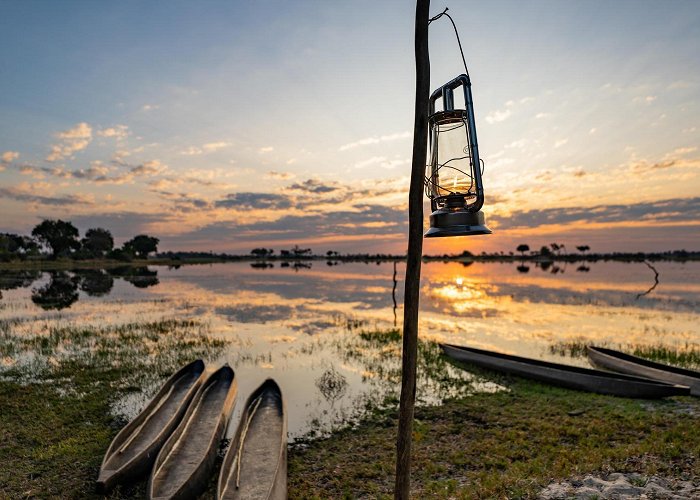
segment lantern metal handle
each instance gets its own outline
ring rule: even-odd
[[[463,88],[467,119],[467,123],[469,135],[469,146],[473,173],[476,186],[476,201],[467,208],[471,212],[477,212],[482,208],[484,201],[484,193],[481,175],[481,166],[479,156],[475,122],[471,89],[471,84],[469,76],[465,74],[461,74],[449,82],[434,91],[430,97],[430,116],[435,115],[435,104],[438,98],[442,98],[444,111],[454,111],[454,90],[461,86]]]

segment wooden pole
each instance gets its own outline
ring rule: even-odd
[[[423,232],[423,186],[426,168],[429,101],[430,67],[428,48],[429,0],[417,0],[416,8],[415,31],[416,85],[412,165],[409,195],[409,229],[407,262],[405,280],[403,340],[402,371],[402,384],[400,400],[395,487],[394,496],[395,500],[408,500],[410,493],[410,474],[412,431],[415,405],[418,321]]]

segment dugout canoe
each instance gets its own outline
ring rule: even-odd
[[[224,459],[218,482],[217,499],[222,500],[257,499],[266,500],[283,500],[287,498],[287,422],[285,405],[280,388],[274,380],[268,378],[247,400],[234,438]]]
[[[597,367],[623,373],[644,377],[669,383],[687,386],[690,388],[690,395],[700,396],[700,372],[655,362],[608,348],[587,346],[587,355],[592,364]]]
[[[209,375],[197,392],[180,424],[166,442],[157,457],[147,487],[148,497],[152,499],[177,499],[194,498],[205,490],[213,473],[219,445],[225,434],[227,425],[231,415],[237,391],[237,380],[233,371],[228,365],[224,366]]]
[[[674,385],[633,376],[559,364],[450,344],[440,344],[444,352],[453,359],[497,371],[508,373],[567,388],[603,394],[623,397],[651,399],[679,395],[688,395],[690,390],[687,386]]]
[[[98,492],[108,492],[118,483],[124,484],[132,482],[147,474],[155,460],[162,446],[180,422],[197,390],[202,383],[205,366],[203,360],[197,360],[180,369],[167,380],[153,398],[139,414],[116,435],[106,452],[102,463],[97,481]]]

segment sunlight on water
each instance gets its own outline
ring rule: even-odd
[[[400,380],[400,338],[389,331],[402,321],[402,304],[404,263],[398,264],[396,289],[393,282],[393,263],[350,263],[328,266],[322,261],[307,262],[310,268],[281,267],[279,262],[260,267],[245,263],[185,266],[178,269],[148,268],[66,272],[0,271],[0,333],[6,337],[40,336],[57,326],[101,326],[175,319],[196,319],[206,334],[227,341],[227,346],[213,364],[230,363],[239,378],[239,403],[268,376],[280,382],[287,402],[291,438],[311,432],[322,433],[344,422],[351,422],[367,409],[382,405],[387,398],[398,397]],[[644,296],[653,283],[653,273],[642,263],[597,263],[540,267],[531,264],[432,262],[422,265],[420,338],[480,347],[508,353],[586,366],[586,359],[558,356],[552,346],[576,342],[612,345],[660,345],[679,349],[700,348],[700,263],[656,262],[661,284]],[[422,345],[418,400],[425,405],[478,390],[499,390],[498,386],[445,363],[434,343]],[[51,363],[38,352],[25,350],[0,355],[0,370],[35,363]],[[114,410],[130,419],[157,387],[157,379],[143,391],[116,402]],[[50,356],[71,355],[70,346],[65,346]]]

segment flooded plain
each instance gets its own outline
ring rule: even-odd
[[[196,321],[189,335],[206,334],[226,342],[210,362],[211,366],[229,363],[239,379],[239,404],[267,377],[276,378],[284,393],[289,414],[290,439],[324,431],[359,418],[362,413],[398,396],[400,380],[400,337],[393,329],[402,325],[404,263],[306,261],[284,266],[279,262],[244,262],[203,265],[70,271],[0,271],[0,334],[6,337],[39,336],[57,327],[96,327],[168,320]],[[418,403],[435,405],[445,398],[466,395],[473,391],[503,389],[491,381],[476,378],[444,361],[434,341],[443,341],[587,367],[586,359],[569,356],[565,346],[584,343],[624,346],[658,346],[681,350],[700,350],[700,262],[655,262],[658,284],[653,270],[644,263],[600,262],[539,266],[532,263],[424,262],[421,287],[420,337],[427,342],[421,344]],[[0,370],[35,366],[42,352],[0,352]],[[115,403],[114,412],[130,419],[156,387],[152,385]],[[71,356],[76,349],[66,344],[51,356]]]

